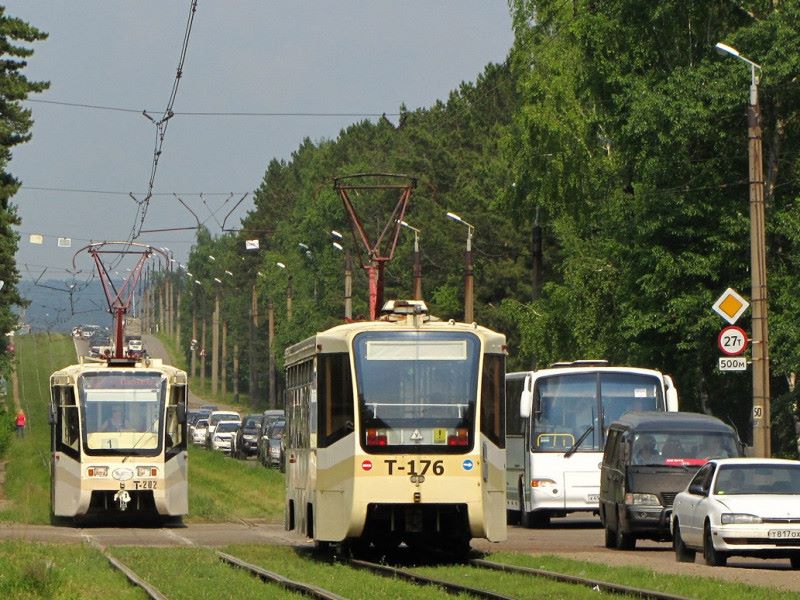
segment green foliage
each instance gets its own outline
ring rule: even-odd
[[[716,337],[723,323],[709,308],[722,291],[731,286],[746,295],[750,285],[747,107],[750,72],[742,62],[715,53],[716,41],[728,42],[765,67],[760,81],[766,183],[769,308],[774,397],[790,393],[800,362],[800,328],[795,280],[800,262],[800,176],[800,88],[797,84],[800,10],[798,3],[728,2],[721,0],[689,5],[683,2],[511,0],[515,43],[504,65],[488,65],[473,84],[464,84],[430,108],[402,112],[399,123],[362,121],[344,129],[335,140],[304,141],[289,160],[269,163],[241,235],[211,240],[206,231],[200,235],[191,266],[212,277],[206,254],[226,255],[239,297],[227,299],[229,327],[248,353],[249,386],[264,386],[267,348],[265,319],[250,328],[249,291],[255,285],[261,316],[270,299],[275,307],[275,364],[280,370],[283,348],[342,319],[343,258],[331,248],[330,230],[350,232],[349,220],[331,184],[334,177],[367,172],[405,173],[418,179],[405,220],[421,230],[423,294],[434,315],[457,319],[462,317],[464,229],[443,216],[453,210],[475,226],[475,319],[508,335],[510,369],[529,368],[559,360],[594,358],[661,369],[675,377],[683,409],[708,411],[734,420],[744,434],[748,431],[751,397],[746,375],[718,372]],[[403,230],[395,256],[385,271],[385,298],[410,296],[413,237]],[[353,199],[361,221],[372,236],[385,225],[394,197],[364,193]],[[365,261],[361,240],[347,236],[345,247],[355,260],[353,287],[354,316],[367,314],[367,277],[358,264]],[[533,286],[532,232],[535,224],[542,229],[541,288]],[[782,452],[794,452],[784,405],[776,405],[775,419],[784,430],[775,438]],[[257,237],[262,244],[259,253],[244,253],[242,240]],[[291,281],[294,315],[289,321],[286,302]],[[194,287],[186,301],[196,306],[203,294]],[[308,244],[310,255],[298,251],[298,243]]]
[[[46,39],[47,35],[19,19],[6,15],[4,7],[0,7],[0,278],[4,283],[0,301],[0,334],[16,329],[17,318],[11,309],[24,304],[15,287],[20,278],[14,261],[19,237],[13,227],[21,224],[11,200],[21,184],[7,170],[13,147],[30,139],[30,132],[33,122],[30,109],[24,108],[21,103],[31,94],[43,91],[50,85],[45,82],[31,82],[22,73],[27,64],[26,59],[33,54],[33,50],[22,44],[29,44]],[[0,374],[9,375],[12,358],[4,346],[0,345]]]

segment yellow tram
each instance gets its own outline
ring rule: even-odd
[[[81,361],[53,373],[50,378],[51,399],[50,412],[51,434],[51,515],[55,520],[68,517],[76,518],[94,514],[118,515],[123,512],[164,517],[179,517],[188,513],[187,431],[186,426],[187,377],[184,371],[164,364],[158,359],[112,359],[96,362],[81,356]]]
[[[325,545],[341,543],[389,549],[403,543],[412,547],[439,548],[457,552],[467,552],[472,537],[502,542],[506,536],[505,507],[505,416],[504,385],[506,342],[503,335],[477,325],[441,320],[429,315],[422,301],[398,301],[387,303],[379,320],[341,324],[286,349],[286,527]]]

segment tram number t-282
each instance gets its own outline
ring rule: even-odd
[[[444,474],[444,465],[442,460],[436,460],[434,461],[425,459],[415,460],[411,460],[401,465],[398,460],[392,459],[387,459],[384,461],[387,466],[389,475],[398,474],[425,475],[429,472],[438,476]]]
[[[135,490],[152,489],[157,489],[157,481],[135,481],[133,482]]]

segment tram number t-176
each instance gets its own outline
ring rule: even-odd
[[[394,459],[388,459],[384,461],[387,466],[389,475],[398,474],[426,475],[430,470],[431,474],[439,476],[444,474],[444,464],[442,460],[436,460],[434,461],[425,459],[415,460],[410,460],[404,464],[399,464],[399,461]]]

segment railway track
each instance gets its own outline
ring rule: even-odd
[[[544,578],[570,585],[585,587],[597,592],[639,598],[647,600],[689,600],[685,597],[652,590],[631,587],[549,571],[507,565],[483,559],[472,559],[460,565],[451,565],[457,568],[461,566],[465,570],[464,577],[456,577],[461,580],[468,579],[468,569],[482,569],[535,578]],[[411,568],[402,568],[360,559],[351,558],[343,562],[354,569],[367,571],[375,575],[404,581],[414,585],[434,587],[438,590],[453,594],[467,594],[471,597],[489,600],[512,600],[524,596],[510,595],[493,590],[426,575]],[[231,567],[244,571],[266,583],[279,586],[285,590],[301,594],[307,597],[323,600],[344,600],[344,596],[309,582],[290,578],[262,566],[253,564],[229,553],[215,551],[216,555],[221,562]],[[131,583],[139,588],[152,600],[168,600],[168,596],[104,549],[101,551],[112,567],[121,572]]]

